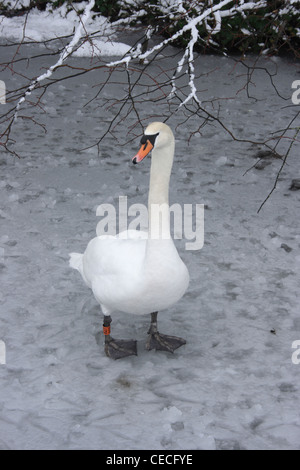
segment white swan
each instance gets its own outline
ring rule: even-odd
[[[139,315],[151,314],[151,324],[146,348],[162,350],[172,352],[185,343],[185,339],[160,334],[157,329],[157,312],[168,308],[179,300],[186,291],[189,281],[189,274],[187,268],[179,256],[170,234],[169,203],[169,182],[173,162],[175,143],[172,131],[166,124],[159,122],[153,122],[147,128],[141,140],[141,147],[136,156],[132,158],[133,163],[140,163],[152,150],[152,156],[148,204],[149,224],[148,233],[132,230],[126,231],[114,236],[98,236],[90,241],[83,255],[76,253],[71,253],[70,266],[79,270],[85,282],[92,290],[95,297],[100,304],[104,317],[103,329],[105,336],[105,351],[108,356],[116,359],[136,353],[136,341],[126,341],[113,339],[110,334],[111,314],[117,310]],[[161,209],[161,215],[157,218],[157,208]]]

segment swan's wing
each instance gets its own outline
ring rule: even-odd
[[[124,276],[133,277],[140,271],[143,264],[146,247],[146,242],[145,235],[137,231],[132,230],[121,233],[114,237],[110,236],[102,236],[96,237],[90,241],[83,256],[83,271],[86,278],[91,285],[94,278],[113,276],[116,282],[118,277],[124,278]]]

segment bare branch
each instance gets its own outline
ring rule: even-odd
[[[287,159],[293,146],[297,140],[297,137],[300,131],[300,125],[296,130],[295,134],[292,138],[288,148],[286,152],[282,161],[282,163],[278,171],[272,188],[265,199],[264,200],[261,204],[257,212],[258,213],[260,212],[262,208],[265,204],[268,201],[275,190],[280,177],[282,171],[285,165],[286,165]],[[282,139],[286,133],[291,127],[292,123],[297,119],[300,114],[300,111],[298,111],[287,127],[284,131],[283,135],[280,138]],[[279,141],[279,139],[274,148],[274,151]]]

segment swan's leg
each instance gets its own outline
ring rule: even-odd
[[[117,340],[111,337],[110,332],[110,325],[112,320],[109,315],[104,315],[103,330],[105,337],[105,352],[108,357],[115,359],[126,357],[132,355],[137,355],[137,345],[135,340],[128,340],[130,341],[122,340]]]
[[[149,350],[153,349],[167,351],[172,353],[178,348],[187,343],[183,338],[172,336],[160,334],[157,329],[157,318],[158,312],[152,312],[151,315],[151,323],[150,328],[148,332],[148,339],[146,345],[146,349]]]

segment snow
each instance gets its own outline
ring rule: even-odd
[[[293,343],[300,339],[299,299],[299,190],[290,191],[292,179],[299,178],[300,165],[296,146],[292,150],[275,192],[259,214],[257,209],[271,188],[281,162],[274,159],[260,169],[252,168],[258,148],[244,143],[235,143],[217,127],[207,126],[188,143],[187,137],[200,126],[196,118],[178,127],[183,115],[177,113],[169,123],[176,132],[176,155],[170,189],[170,203],[205,204],[205,237],[203,250],[185,251],[185,240],[176,240],[176,245],[190,272],[191,280],[187,295],[170,310],[159,314],[160,332],[186,337],[187,343],[172,355],[144,350],[150,319],[119,313],[113,316],[112,331],[116,337],[138,339],[138,356],[113,362],[104,355],[100,308],[79,275],[68,267],[68,252],[82,252],[95,233],[97,224],[96,209],[102,203],[118,203],[120,195],[128,195],[128,204],[146,203],[150,160],[134,167],[130,162],[139,145],[139,136],[135,141],[127,132],[136,119],[130,115],[113,136],[108,134],[102,142],[99,156],[96,147],[81,151],[97,141],[115,115],[115,109],[90,100],[107,76],[104,68],[81,79],[61,82],[49,89],[42,99],[44,108],[35,108],[35,119],[46,124],[47,134],[26,120],[18,119],[13,128],[14,150],[23,156],[20,160],[0,150],[0,269],[1,281],[0,304],[0,339],[6,346],[6,364],[0,364],[0,449],[300,449],[300,405],[299,382],[300,364],[292,363]],[[195,76],[202,74],[198,89],[206,90],[206,96],[236,97],[222,104],[226,120],[239,136],[261,138],[273,128],[276,115],[276,129],[283,129],[296,108],[283,107],[280,99],[271,89],[262,70],[251,78],[257,86],[250,90],[259,100],[249,100],[244,92],[235,95],[237,89],[242,89],[244,69],[227,58],[202,56],[195,66]],[[274,79],[282,94],[290,93],[296,70],[287,60],[277,59],[278,74]],[[124,95],[127,77],[118,77],[104,90],[106,99]],[[148,103],[145,110],[141,101],[139,111],[146,123],[149,116],[163,116],[166,110],[162,102]],[[162,66],[167,70],[176,65],[175,58],[149,64],[148,72],[159,79]],[[0,78],[16,87],[22,84],[22,76],[5,70]],[[90,59],[74,56],[72,64],[82,68],[90,63]],[[34,62],[38,70],[45,68],[45,61]],[[26,57],[32,45],[18,52]],[[15,71],[22,70],[22,63],[15,63]],[[22,103],[22,112],[32,112]],[[5,48],[3,54],[13,54]]]
[[[85,43],[81,46],[74,52],[74,56],[82,57],[105,56],[122,56],[129,52],[131,47],[129,45],[119,42],[112,41],[108,41],[94,40],[92,44],[88,42]]]
[[[58,8],[53,10],[49,7],[44,11],[40,11],[36,8],[29,11],[28,15],[16,16],[11,18],[1,17],[0,22],[0,37],[5,38],[10,41],[47,41],[73,34],[74,25],[81,25],[76,12],[68,9],[66,4]],[[93,36],[93,45],[88,42],[84,42],[74,54],[78,56],[122,56],[131,48],[128,45],[112,40],[114,36],[114,31],[107,18],[100,15],[92,15],[88,20],[83,32]],[[75,5],[77,10],[83,9],[87,5],[86,1]],[[21,7],[21,3],[17,6]]]

